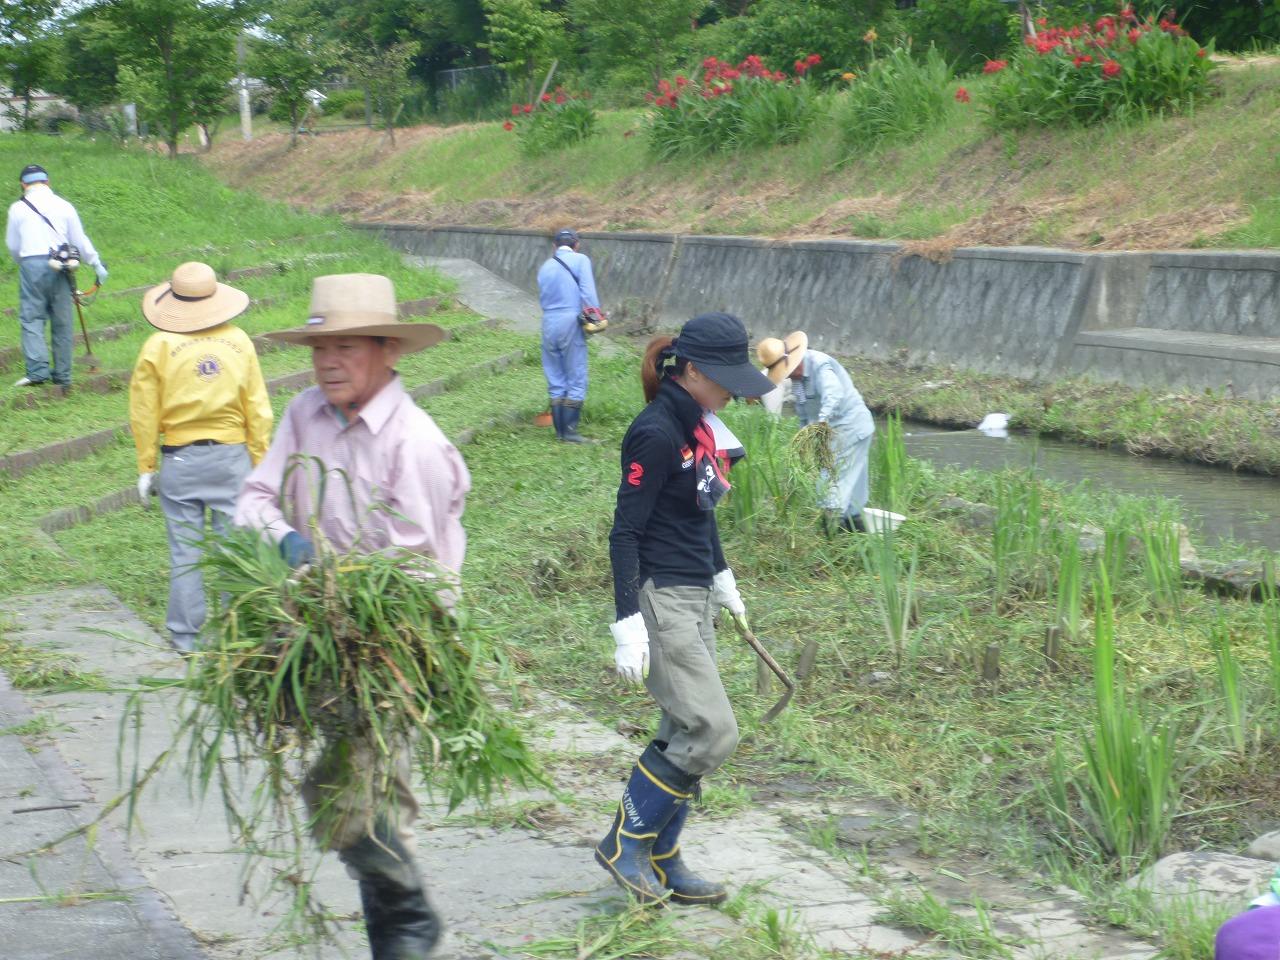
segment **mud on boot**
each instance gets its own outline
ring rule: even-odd
[[[698,778],[685,773],[670,762],[656,743],[650,743],[634,767],[609,833],[596,846],[595,859],[622,888],[642,904],[661,904],[671,895],[659,879],[651,859],[654,846],[661,832],[680,808],[688,802]]]
[[[439,918],[428,903],[420,876],[411,855],[394,831],[380,821],[374,828],[374,835],[365,837],[357,843],[338,852],[339,859],[357,873],[367,932],[373,960],[426,960],[439,939],[442,927]]]
[[[659,834],[651,853],[651,863],[660,883],[671,892],[670,901],[678,903],[711,905],[726,901],[728,894],[724,885],[701,877],[690,869],[683,861],[679,844],[680,836],[689,813],[690,804],[686,802],[681,804],[671,819]]]

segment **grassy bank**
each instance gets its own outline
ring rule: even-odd
[[[993,410],[1010,413],[1012,427],[1094,445],[1122,449],[1134,454],[1160,456],[1228,467],[1268,475],[1280,475],[1280,415],[1275,404],[1239,399],[1216,393],[1179,393],[1071,378],[1043,383],[981,374],[950,368],[853,358],[846,361],[858,387],[874,410],[951,427],[972,428]]]
[[[497,123],[405,130],[391,149],[379,134],[363,131],[312,137],[290,152],[287,137],[267,136],[248,144],[224,139],[205,160],[223,179],[312,210],[329,210],[360,218],[546,228],[572,223],[582,228],[916,240],[939,238],[954,244],[1044,244],[1100,248],[1280,245],[1280,206],[1270,145],[1280,127],[1280,65],[1267,63],[1223,68],[1216,73],[1217,95],[1188,116],[1156,117],[1142,123],[1086,129],[1053,129],[993,138],[977,110],[986,79],[965,78],[975,104],[951,104],[943,122],[914,143],[850,157],[829,122],[794,146],[690,161],[658,162],[647,151],[641,112],[604,112],[598,138],[534,161],[522,158],[517,141]]]

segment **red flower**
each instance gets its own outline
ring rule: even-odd
[[[806,64],[811,67],[820,64],[822,60],[821,56],[817,54],[811,54],[806,59]]]
[[[675,79],[676,81],[676,85],[678,88],[682,88],[686,86],[689,81],[685,76],[681,75],[677,75]]]
[[[1142,36],[1142,32],[1136,28],[1131,28],[1127,33],[1127,38],[1131,44],[1137,44]]]
[[[1207,56],[1207,50],[1204,48],[1199,48],[1196,54],[1198,58],[1203,58]]]
[[[511,131],[515,129],[515,124],[510,120],[505,120],[502,126],[505,131]]]
[[[550,103],[552,99],[551,93],[544,93],[540,97],[541,102],[546,103]]]
[[[1109,78],[1118,75],[1122,69],[1120,63],[1112,59],[1107,59],[1102,66],[1102,74]]]
[[[971,99],[969,93],[966,88],[960,87],[956,89],[955,97],[956,101],[962,103],[969,103]]]
[[[528,114],[532,113],[534,108],[532,104],[527,104],[523,105],[522,109],[523,113]]]
[[[1127,21],[1136,21],[1136,15],[1132,7],[1126,5],[1121,8],[1120,13],[1121,18]]]
[[[999,72],[1006,68],[1008,64],[1006,60],[988,60],[983,67],[983,74],[991,74]]]
[[[563,105],[567,100],[566,94],[561,93],[557,93],[556,97],[554,102],[558,105]]]
[[[1114,18],[1108,16],[1104,16],[1097,21],[1095,25],[1095,30],[1101,32],[1114,27]]]
[[[1078,69],[1084,64],[1093,62],[1093,57],[1089,55],[1085,55],[1081,54],[1073,58],[1073,65]]]
[[[802,76],[807,71],[808,67],[805,61],[799,60],[794,61],[794,70],[798,76]]]
[[[787,80],[785,73],[782,71],[778,71],[773,74],[773,79],[777,82],[781,82]]]
[[[512,116],[517,116],[521,114],[521,107],[517,104],[513,104],[511,110]]]
[[[1047,17],[1041,17],[1036,20],[1037,26],[1043,28],[1047,26]]]

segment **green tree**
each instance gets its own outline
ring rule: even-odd
[[[100,108],[118,101],[118,52],[121,45],[119,30],[101,8],[90,8],[75,14],[59,23],[58,34],[60,45],[57,67],[49,81],[48,88],[82,110]]]
[[[565,20],[562,14],[544,8],[538,0],[482,0],[487,18],[486,34],[488,39],[481,45],[513,76],[523,81],[529,99],[533,98],[536,87],[536,76],[539,65],[551,56],[551,51],[563,32]]]
[[[34,35],[19,42],[13,42],[0,47],[0,66],[3,70],[4,80],[14,98],[20,100],[21,106],[9,105],[6,111],[11,119],[23,130],[34,130],[33,95],[46,87],[50,78],[54,75],[55,45],[51,36]]]
[[[897,12],[894,0],[756,0],[742,17],[722,24],[733,28],[729,34],[738,42],[738,48],[719,55],[737,59],[752,53],[762,56],[774,67],[789,66],[793,60],[816,53],[822,56],[824,67],[839,70],[849,69],[864,61],[869,55],[868,45],[862,41],[869,28],[875,27],[881,41],[891,41],[897,30]]]
[[[571,18],[588,39],[593,59],[607,63],[621,63],[643,60],[655,86],[672,68],[676,38],[689,32],[694,19],[706,4],[700,0],[570,0],[568,9]]]
[[[339,47],[337,42],[327,37],[322,24],[309,14],[297,3],[283,2],[275,7],[263,29],[262,36],[256,39],[251,50],[250,73],[261,79],[273,96],[276,108],[289,119],[291,136],[290,147],[296,145],[297,133],[310,106],[308,93],[322,81],[326,73],[339,60]]]
[[[140,117],[157,125],[172,157],[176,157],[178,140],[183,131],[195,122],[209,132],[225,109],[229,83],[235,72],[234,44],[241,14],[235,6],[188,0],[108,0],[101,7],[117,29],[120,96],[137,103]]]
[[[399,41],[386,46],[379,46],[368,37],[364,45],[348,48],[348,63],[366,91],[374,111],[382,122],[391,145],[395,144],[394,126],[398,119],[411,84],[408,74],[409,66],[420,45],[413,41]]]
[[[919,6],[905,15],[905,27],[919,50],[932,44],[962,71],[979,65],[986,60],[998,58],[1021,39],[1021,29],[1010,7],[1001,0],[920,0]]]

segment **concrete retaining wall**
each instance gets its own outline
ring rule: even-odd
[[[957,365],[974,370],[1034,378],[1071,373],[1158,387],[1236,389],[1250,396],[1280,396],[1280,386],[1269,385],[1276,357],[1258,338],[1276,338],[1280,350],[1280,256],[1268,253],[1084,253],[1046,248],[961,248],[943,263],[903,255],[898,244],[851,241],[778,241],[740,237],[584,233],[584,248],[592,257],[605,306],[628,316],[646,314],[668,329],[699,312],[724,309],[740,316],[756,337],[805,328],[816,346],[829,351]],[[420,255],[471,259],[521,288],[535,292],[537,268],[552,251],[547,235],[534,231],[368,224],[394,245]],[[1182,344],[1171,350],[1163,331],[1194,331],[1213,340],[1202,356]]]

